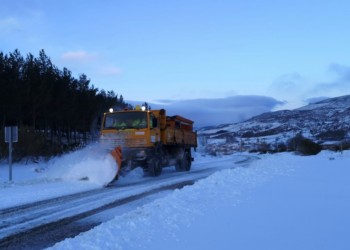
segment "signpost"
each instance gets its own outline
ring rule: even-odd
[[[12,180],[12,143],[18,142],[18,127],[16,126],[11,126],[9,127],[5,127],[5,143],[9,143],[9,182],[13,181]]]

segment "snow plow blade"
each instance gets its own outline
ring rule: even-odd
[[[118,146],[112,150],[111,153],[112,156],[115,160],[117,165],[117,169],[116,173],[114,177],[106,186],[108,186],[117,180],[119,175],[120,170],[122,163],[122,151],[121,146]]]

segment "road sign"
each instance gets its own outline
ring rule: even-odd
[[[10,127],[5,127],[5,143],[14,142],[18,142],[18,127],[16,126],[12,126]]]

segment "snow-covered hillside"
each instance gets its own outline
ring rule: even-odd
[[[246,121],[239,123],[223,125],[200,130],[199,133],[203,144],[208,144],[212,147],[215,146],[214,151],[209,147],[209,152],[216,151],[220,151],[224,153],[235,151],[248,150],[256,150],[262,147],[275,151],[279,151],[281,144],[284,148],[289,139],[300,134],[322,145],[333,145],[333,148],[350,147],[350,95],[338,97],[324,100],[319,102],[313,103],[295,110],[284,110],[265,113],[254,117]],[[221,139],[221,144],[211,145],[211,141]]]
[[[350,242],[348,235],[350,220],[350,185],[348,179],[350,172],[350,150],[339,153],[323,151],[316,156],[305,157],[287,153],[259,155],[247,154],[253,161],[233,164],[238,155],[215,157],[203,156],[198,153],[192,169],[204,168],[209,165],[218,167],[216,173],[189,186],[171,192],[165,196],[140,206],[131,207],[129,211],[122,214],[114,214],[115,218],[100,225],[95,228],[72,239],[67,239],[55,245],[52,249],[251,249],[339,249],[350,249]],[[1,183],[0,194],[2,198],[2,208],[6,203],[19,204],[37,199],[41,195],[33,196],[32,194],[46,193],[45,198],[49,197],[54,182],[56,190],[50,196],[101,187],[98,183],[73,181],[72,176],[65,180],[55,180],[47,177],[47,169],[59,167],[59,160],[55,160],[55,165],[45,166],[32,165],[28,166],[14,165],[15,183],[9,184],[5,181],[7,174],[7,165],[0,165]],[[131,178],[142,178],[142,175],[135,174]]]

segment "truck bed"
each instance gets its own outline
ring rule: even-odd
[[[167,117],[166,123],[167,125],[165,131],[163,131],[165,134],[165,142],[163,142],[167,145],[183,145],[187,146],[196,147],[197,145],[197,136],[196,132],[193,131],[193,121],[190,120],[180,116],[176,115],[177,116]]]

